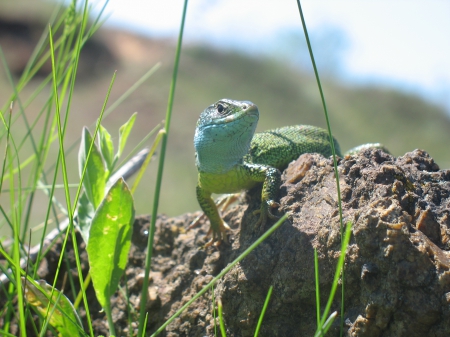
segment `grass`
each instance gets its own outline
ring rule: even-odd
[[[89,4],[86,0],[80,7],[73,2],[69,8],[60,7],[54,13],[21,78],[15,83],[0,49],[0,55],[9,78],[13,94],[0,111],[3,127],[0,131],[0,140],[5,149],[1,172],[0,191],[9,193],[9,204],[2,203],[0,207],[3,217],[2,225],[9,227],[13,235],[11,249],[0,242],[0,253],[9,261],[6,266],[0,265],[2,272],[9,277],[9,285],[0,287],[7,299],[5,307],[1,314],[5,322],[1,331],[3,335],[9,335],[15,313],[13,303],[17,300],[19,331],[22,336],[27,336],[27,323],[36,335],[43,335],[47,329],[62,333],[62,324],[53,322],[50,314],[65,319],[70,316],[61,304],[63,294],[57,290],[58,273],[46,292],[45,287],[34,282],[39,264],[46,252],[40,250],[36,262],[24,270],[21,266],[21,259],[27,256],[26,240],[32,235],[34,223],[32,212],[37,193],[43,186],[48,198],[42,234],[38,241],[42,244],[50,221],[58,222],[59,213],[66,214],[69,220],[58,268],[63,264],[68,264],[64,254],[67,241],[70,236],[76,244],[74,224],[77,208],[82,197],[82,190],[88,191],[85,177],[94,171],[89,172],[88,164],[91,156],[95,156],[95,134],[103,132],[104,139],[108,139],[100,124],[103,116],[113,109],[140,84],[153,74],[158,65],[153,68],[115,103],[107,109],[109,94],[113,88],[114,74],[96,126],[94,136],[87,143],[87,153],[75,193],[72,188],[68,156],[71,146],[67,147],[66,133],[71,124],[71,109],[76,88],[76,78],[81,50],[86,42],[99,27],[103,17],[97,17],[92,24],[88,24]],[[147,319],[146,310],[147,291],[156,221],[158,211],[167,144],[170,130],[181,51],[183,31],[187,6],[185,1],[168,100],[164,129],[159,135],[161,142],[153,203],[153,207],[141,302],[138,335],[144,335]],[[339,203],[342,248],[329,300],[322,314],[317,300],[317,336],[324,335],[337,315],[329,311],[343,271],[344,257],[351,233],[350,225],[344,226],[342,222],[342,211]],[[217,281],[273,233],[287,219],[285,215],[242,254],[223,270],[151,335],[158,335],[193,302],[212,288]],[[22,99],[22,93],[39,70],[50,59],[53,72],[41,82],[27,99]],[[324,95],[315,64],[301,8],[298,1],[301,17],[325,113],[327,126],[331,136],[331,123],[328,117]],[[78,336],[94,335],[86,294],[83,289],[80,294],[88,319],[87,333],[76,324]],[[73,294],[75,294],[75,283],[85,284],[86,280],[81,272],[79,252],[76,252],[76,265],[78,272],[78,280],[67,277]],[[30,104],[38,102],[44,96],[43,103],[35,120],[29,121],[26,112]],[[104,205],[103,198],[106,179],[99,191],[95,190],[99,197],[91,197],[94,210]],[[31,303],[31,299],[23,294],[22,277],[26,277],[29,282],[28,293],[33,296],[35,302],[30,306],[24,302],[24,298]],[[108,318],[111,336],[115,334],[108,298],[103,301]],[[36,325],[30,318],[31,307],[37,309],[41,316],[40,324]],[[107,297],[114,293],[117,284],[111,281],[105,285]],[[255,331],[257,337],[268,303],[268,298]],[[56,196],[62,179],[64,203]],[[106,150],[100,146],[104,163],[112,163],[111,159],[107,160]],[[115,251],[122,255],[128,251],[122,246],[114,246]],[[23,148],[24,143],[31,143],[32,153],[27,153]],[[26,131],[21,133],[18,126],[21,119]],[[318,279],[320,275],[316,272],[317,296],[319,300]],[[110,278],[118,281],[118,276],[112,270]],[[99,287],[96,276],[92,276],[95,288]],[[224,336],[225,326],[222,318],[220,328]],[[338,179],[336,159],[333,155],[336,177]],[[13,100],[18,108],[8,108]],[[51,151],[54,146],[59,150],[55,153]],[[79,309],[77,300],[74,313]],[[223,315],[219,305],[219,316]],[[112,171],[112,166],[104,164]]]
[[[158,212],[159,199],[161,187],[162,177],[164,169],[164,163],[172,113],[173,104],[177,79],[178,69],[181,51],[182,42],[187,6],[187,0],[185,0],[183,10],[176,52],[174,67],[167,108],[164,133],[162,134],[161,151],[157,175],[157,179],[154,196],[150,231],[148,239],[143,286],[141,294],[141,305],[139,326],[138,335],[142,335],[145,330],[144,318],[147,300],[148,286],[148,282],[151,265],[151,260],[153,249],[153,244],[156,226],[156,220]]]

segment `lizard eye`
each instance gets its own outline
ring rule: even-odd
[[[222,104],[218,104],[217,107],[217,111],[220,113],[218,114],[223,114],[226,109],[225,108]]]

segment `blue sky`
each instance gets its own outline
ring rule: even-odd
[[[393,86],[407,92],[415,93],[444,106],[450,114],[450,0],[303,0],[302,4],[308,30],[312,38],[313,49],[319,65],[319,72],[329,72],[350,83],[369,83]],[[291,62],[308,67],[297,3],[293,0],[260,1],[254,0],[191,0],[188,5],[184,42],[201,42],[225,49],[232,48],[256,55],[263,54],[286,58]],[[154,1],[150,0],[110,0],[106,11],[110,16],[106,25],[120,27],[153,37],[177,37],[183,4],[183,0]]]

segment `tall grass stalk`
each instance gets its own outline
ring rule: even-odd
[[[341,247],[341,252],[338,261],[330,293],[325,309],[316,332],[314,336],[324,336],[331,325],[336,315],[337,314],[332,314],[328,317],[334,298],[335,293],[339,284],[339,279],[344,268],[346,252],[350,239],[352,231],[351,230],[352,222],[348,222],[345,227],[344,238]],[[342,322],[341,325],[341,329],[340,333],[342,334]],[[343,316],[343,314],[340,315]]]
[[[151,261],[153,249],[153,244],[155,231],[161,185],[164,167],[165,155],[170,126],[174,98],[178,73],[178,69],[181,52],[182,42],[187,8],[188,0],[185,0],[184,3],[180,28],[179,32],[174,65],[170,90],[168,100],[168,104],[166,114],[164,132],[162,136],[161,147],[155,190],[154,195],[150,229],[147,246],[147,254],[145,264],[145,270],[140,301],[140,312],[138,334],[140,336],[145,328],[144,323],[146,308],[148,288],[148,280],[151,267]]]
[[[81,270],[81,265],[77,248],[77,242],[74,230],[74,213],[75,207],[71,207],[71,201],[70,196],[64,147],[64,137],[70,110],[71,99],[75,82],[77,68],[79,60],[79,56],[81,51],[81,42],[87,22],[87,7],[88,1],[85,0],[82,24],[81,24],[75,53],[74,64],[71,64],[72,73],[69,72],[67,78],[71,78],[70,92],[65,117],[64,124],[61,123],[60,108],[60,103],[58,93],[57,69],[55,63],[55,55],[53,41],[52,30],[49,26],[49,36],[53,83],[53,91],[55,102],[55,111],[57,122],[57,127],[59,143],[59,157],[61,164],[65,196],[69,221],[69,225],[67,229],[62,248],[62,252],[60,256],[52,287],[51,298],[53,295],[53,290],[55,287],[68,238],[70,232],[73,242],[74,252],[77,268],[80,285],[83,285],[84,282]],[[85,306],[91,336],[94,336],[92,325],[90,319],[90,314],[86,296],[83,291],[83,299]],[[46,310],[49,312],[50,306],[50,301]],[[45,321],[48,320],[48,314]]]
[[[264,317],[266,311],[272,294],[273,288],[273,286],[271,285],[267,294],[262,310],[260,316],[258,320],[257,327],[256,326],[254,337],[258,337],[262,324]]]
[[[319,276],[319,272],[318,255],[316,247],[314,250],[314,257],[315,277],[315,283],[316,303],[316,313],[317,325],[319,328],[321,319],[320,316],[320,287]]]
[[[223,337],[227,337],[226,333],[225,322],[224,324],[223,313],[223,307],[222,302],[220,297],[218,300],[218,313],[219,317],[220,327],[221,336]]]
[[[318,71],[314,57],[305,21],[301,5],[300,0],[297,0],[298,7],[303,29],[308,48],[318,87],[324,111],[330,143],[332,151],[333,162],[336,184],[338,199],[338,204],[340,227],[341,238],[341,242],[343,245],[344,237],[344,228],[342,210],[341,192],[340,191],[339,174],[337,166],[337,161],[335,148],[332,134],[331,125],[329,119],[328,112],[324,95]],[[344,284],[345,284],[344,279],[345,280],[344,270],[342,267],[341,275],[342,279],[341,292],[341,314],[340,335],[342,336],[343,332],[344,316],[344,294],[345,289]]]
[[[73,8],[68,10],[58,23],[55,29],[59,28],[61,22],[69,23],[78,22],[80,27],[75,50],[71,51],[71,45],[75,38],[76,26],[71,25],[58,40],[59,49],[56,50],[51,25],[49,25],[49,39],[50,49],[46,54],[51,56],[52,72],[49,76],[52,80],[52,91],[46,105],[42,111],[47,110],[44,130],[40,142],[36,143],[31,132],[36,122],[32,125],[25,119],[24,107],[21,103],[19,96],[20,91],[32,76],[27,78],[29,71],[25,71],[17,86],[12,83],[14,92],[13,98],[16,98],[23,117],[27,132],[21,143],[23,144],[29,136],[37,163],[30,176],[31,194],[23,193],[20,185],[18,189],[18,194],[25,198],[29,197],[29,206],[25,211],[26,219],[23,223],[23,236],[27,230],[34,190],[38,184],[43,184],[38,178],[46,179],[42,173],[43,163],[47,157],[49,144],[55,139],[52,135],[56,126],[60,146],[58,155],[57,164],[53,178],[52,190],[49,196],[49,209],[52,203],[59,162],[61,160],[67,208],[67,213],[73,225],[73,214],[71,206],[66,166],[64,144],[64,137],[67,126],[78,61],[82,45],[85,40],[84,33],[87,22],[87,1],[85,1],[83,16],[76,16]],[[14,280],[9,287],[15,285],[18,297],[22,300],[20,281],[17,273]],[[47,129],[50,119],[51,103],[54,99],[55,103],[55,117],[51,128]],[[64,122],[61,118],[62,102],[68,92],[68,102]],[[18,246],[22,240],[18,236],[21,229],[14,227],[14,245]],[[21,215],[22,211],[21,207],[13,207],[15,202],[11,202],[13,219],[16,214]],[[77,262],[78,272],[81,276],[81,270],[78,252],[74,252]],[[17,167],[18,181],[21,182],[20,169],[24,163],[18,163]],[[27,69],[40,69],[31,65],[36,64],[35,59],[28,63]],[[55,285],[62,259],[60,257],[53,286]],[[13,182],[10,186],[10,196],[14,195],[15,187]],[[42,324],[41,334],[45,332],[48,318]],[[45,87],[41,85],[32,95],[33,99],[37,93]],[[16,173],[11,170],[9,176],[12,183]],[[68,236],[67,234],[61,254],[63,257]],[[39,256],[33,274],[33,278],[36,273],[36,269],[39,264],[40,256]],[[49,218],[49,212],[47,212],[45,223],[47,225]],[[41,241],[42,242],[47,227],[45,227]],[[21,316],[20,323],[26,322]],[[15,263],[17,271],[20,266]],[[37,58],[40,52],[34,54]],[[85,306],[88,313],[90,308]],[[90,325],[91,335],[93,335],[92,329]],[[15,154],[18,159],[18,151]],[[18,306],[22,309],[22,303]],[[9,72],[5,64],[5,69]],[[71,283],[74,290],[73,282]]]
[[[25,317],[24,309],[23,292],[20,286],[21,269],[20,266],[20,237],[19,239],[21,216],[22,206],[20,193],[21,189],[21,172],[19,169],[18,176],[18,186],[19,196],[17,200],[17,208],[14,208],[11,213],[14,238],[13,250],[14,266],[14,276],[16,281],[17,295],[19,310],[19,325],[22,336],[26,336]],[[15,182],[14,181],[14,177],[11,173],[13,169],[13,163],[14,159],[11,151],[7,151],[5,155],[8,159],[8,164],[10,173],[10,177],[9,181],[12,191],[10,194],[10,201],[11,205],[16,205],[16,199],[14,191]],[[14,140],[10,135],[11,125],[12,105],[11,107],[7,133],[7,149],[10,149],[10,143],[14,148],[16,154],[17,150]],[[14,289],[11,284],[9,288],[10,295]],[[15,156],[17,162],[19,161],[18,156]]]
[[[68,240],[71,235],[79,281],[83,284],[80,257],[73,227],[75,211],[82,184],[69,184],[66,157],[69,151],[64,145],[66,131],[69,125],[69,119],[81,49],[101,24],[100,14],[88,28],[89,5],[87,0],[77,6],[77,1],[73,0],[67,10],[62,3],[53,14],[48,26],[43,33],[19,80],[15,81],[0,48],[0,58],[13,92],[8,102],[15,101],[17,112],[8,116],[0,111],[3,126],[0,130],[0,140],[6,139],[6,151],[2,159],[0,183],[0,193],[8,192],[11,210],[6,210],[0,205],[1,222],[8,225],[13,235],[11,250],[7,251],[0,240],[0,252],[9,263],[5,268],[2,264],[0,268],[10,285],[0,284],[8,299],[6,310],[2,312],[3,326],[0,334],[8,336],[12,318],[16,317],[21,335],[26,336],[26,324],[30,322],[35,335],[44,335],[49,322],[48,315],[55,307],[47,306],[47,313],[39,329],[29,318],[29,308],[24,301],[20,277],[25,275],[30,280],[35,278],[41,260],[50,248],[39,250],[36,262],[24,271],[21,267],[27,250],[23,248],[24,238],[30,231],[35,190],[44,189],[49,201],[46,211],[42,234],[40,241],[42,248],[48,224],[52,222],[51,216],[52,212],[58,227],[58,207],[69,219],[69,225],[66,230],[52,286],[54,290],[64,260],[68,270],[72,269],[65,253]],[[96,128],[97,133],[102,117],[111,112],[159,68],[159,63],[153,67],[107,110],[106,105],[115,75],[112,80]],[[38,83],[26,99],[22,99],[22,91],[49,59],[51,63],[51,73]],[[50,83],[51,88],[41,109],[32,121],[25,112],[34,100],[47,88]],[[94,336],[85,290],[82,286],[81,294],[84,304],[90,335]],[[21,121],[25,127],[24,135],[15,140],[10,129],[15,128],[13,123]],[[58,154],[52,160],[55,165],[47,165],[51,144],[57,140],[59,144]],[[64,188],[65,202],[64,206],[55,199],[56,188]],[[19,157],[19,151],[28,144],[32,153],[26,158]],[[22,172],[25,168],[30,171],[26,187],[22,187],[24,176]],[[75,296],[75,282],[69,272],[69,286]],[[73,203],[69,190],[73,185],[78,187]],[[16,297],[18,302],[18,312],[14,315],[13,302]],[[58,174],[61,167],[63,184],[57,184]],[[37,126],[42,127],[39,138],[35,136]],[[4,183],[9,183],[8,189],[3,189]],[[46,173],[45,166],[50,166]],[[51,182],[47,181],[49,173]],[[11,273],[7,268],[13,268]]]

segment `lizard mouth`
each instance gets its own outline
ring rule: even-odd
[[[247,107],[243,107],[242,111],[238,113],[232,114],[222,118],[220,120],[216,120],[217,125],[218,124],[229,123],[235,121],[236,121],[242,118],[255,117],[253,118],[259,119],[259,111],[256,105],[250,102],[249,101]]]
[[[250,102],[249,103],[249,104],[245,110],[246,112],[246,114],[251,115],[259,116],[259,112],[257,106],[254,104]]]
[[[237,121],[241,119],[248,119],[253,118],[257,120],[258,120],[259,115],[257,112],[259,111],[255,109],[256,113],[252,111],[249,111],[249,113],[242,114],[236,115],[231,115],[224,118],[218,123],[216,124],[224,124]]]

